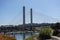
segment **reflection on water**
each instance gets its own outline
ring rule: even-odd
[[[15,38],[18,40],[23,40],[23,34],[15,34]],[[32,35],[30,33],[26,33],[25,36],[26,38]]]

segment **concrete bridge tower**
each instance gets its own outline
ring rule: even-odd
[[[33,23],[32,14],[32,7],[30,10],[30,17],[31,25]]]
[[[30,10],[30,19],[31,25],[33,24],[32,13],[32,7]],[[31,27],[31,32],[32,30],[32,26]],[[33,35],[32,31],[31,34],[32,35]]]
[[[25,40],[25,6],[23,6],[23,40]]]

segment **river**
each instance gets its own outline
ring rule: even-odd
[[[15,34],[15,36],[16,40],[23,40],[23,34]],[[26,39],[28,37],[31,36],[31,33],[26,33],[25,36]]]

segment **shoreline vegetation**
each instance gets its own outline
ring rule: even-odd
[[[14,37],[5,35],[0,33],[0,40],[16,40]]]
[[[50,28],[48,27],[49,28],[45,27],[40,28],[40,33],[39,33],[37,37],[35,33],[35,36],[32,36],[25,39],[26,40],[60,40],[60,34],[59,36],[60,32],[60,23],[56,23],[55,25],[51,25]]]

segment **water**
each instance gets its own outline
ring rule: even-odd
[[[23,34],[15,34],[15,36],[16,40],[23,40]],[[25,36],[26,38],[32,35],[30,33],[26,33]]]

